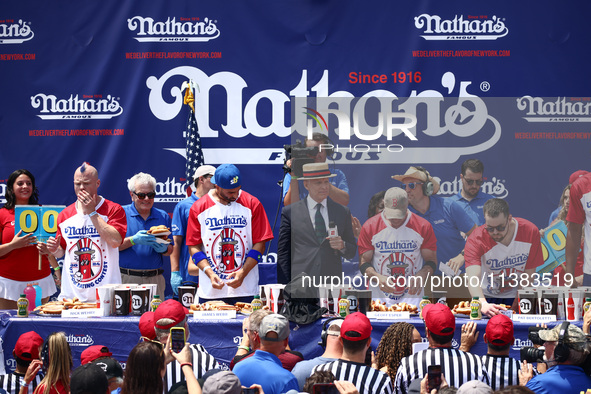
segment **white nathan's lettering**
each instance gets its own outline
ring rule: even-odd
[[[79,98],[78,94],[75,95],[71,94],[69,98],[59,98],[54,95],[48,95],[43,93],[39,93],[31,98],[31,106],[36,109],[40,109],[38,117],[45,120],[52,119],[110,119],[122,114],[123,110],[117,98],[108,94],[105,98]]]
[[[591,101],[583,101],[579,98],[573,98],[567,99],[566,97],[550,98],[525,96],[516,99],[517,103],[517,108],[521,111],[525,111],[525,114],[529,116],[589,116],[591,112]]]
[[[494,176],[486,178],[488,179],[482,184],[481,189],[482,192],[492,195],[498,198],[506,198],[509,194],[509,192],[505,185],[504,181]],[[440,184],[438,195],[449,196],[458,194],[462,188],[462,182],[459,176],[455,176],[453,180],[450,181],[442,180],[438,177],[434,177]]]
[[[155,21],[152,17],[135,16],[127,20],[128,29],[133,32],[137,32],[136,40],[142,42],[159,42],[168,41],[172,42],[187,41],[208,41],[219,37],[220,32],[216,25],[215,21],[207,17],[196,21],[178,21],[175,17],[171,18],[169,17],[164,21]]]
[[[438,15],[432,15],[424,13],[414,18],[415,27],[422,30],[424,34],[422,37],[427,40],[476,40],[480,39],[489,40],[494,40],[508,34],[508,29],[502,18],[493,15],[490,19],[483,19],[467,18],[462,15],[455,15],[453,19],[445,19]]]
[[[31,22],[26,22],[22,20],[18,20],[18,22],[14,23],[0,23],[0,44],[19,44],[32,39],[34,37],[34,33],[30,26]]]

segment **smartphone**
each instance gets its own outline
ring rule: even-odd
[[[339,394],[339,392],[334,383],[317,383],[313,385],[313,389],[312,393],[315,394]]]
[[[174,353],[179,353],[184,348],[185,344],[185,329],[181,327],[173,327],[170,329],[171,345],[172,351],[176,352]]]
[[[432,365],[428,367],[428,375],[427,388],[428,392],[431,392],[431,390],[435,389],[439,390],[441,383],[441,365]]]
[[[257,388],[243,388],[242,391],[243,394],[259,394],[259,389]]]

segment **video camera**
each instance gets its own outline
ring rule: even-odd
[[[315,157],[319,151],[319,147],[307,147],[298,139],[295,144],[289,145],[284,145],[284,149],[286,153],[286,161],[291,159],[291,168],[284,165],[284,169],[292,174],[292,176],[299,177],[303,176],[303,165],[306,164],[315,162]]]
[[[526,361],[529,363],[540,362],[544,362],[544,349],[540,349],[533,347],[522,347],[520,350],[520,355],[521,361]],[[539,331],[546,328],[540,327],[528,327],[528,338],[534,345],[538,345],[543,346],[544,342],[539,336]]]

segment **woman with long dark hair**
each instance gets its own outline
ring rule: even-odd
[[[50,295],[56,292],[55,283],[51,273],[48,257],[43,255],[41,269],[38,267],[39,251],[35,245],[38,240],[31,234],[25,234],[21,231],[15,235],[15,205],[38,205],[39,195],[33,174],[23,168],[13,172],[7,180],[5,193],[6,203],[0,211],[0,309],[16,309],[16,302],[28,283],[37,282],[42,289],[43,302],[47,301]],[[57,268],[57,262],[53,262]]]
[[[166,370],[165,365],[165,356],[163,344],[151,341],[145,341],[137,344],[130,353],[127,361],[126,366],[121,394],[161,394],[163,391],[163,378]]]

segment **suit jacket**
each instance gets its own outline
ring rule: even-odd
[[[278,243],[278,252],[277,275],[278,282],[286,284],[300,273],[304,272],[311,276],[335,275],[341,277],[342,273],[342,257],[349,259],[355,256],[357,248],[357,242],[353,234],[350,209],[335,202],[328,198],[327,203],[329,222],[334,222],[338,228],[338,233],[345,243],[345,248],[341,251],[337,251],[331,248],[328,240],[318,241],[313,224],[310,218],[306,199],[297,202],[284,207],[282,212]]]

